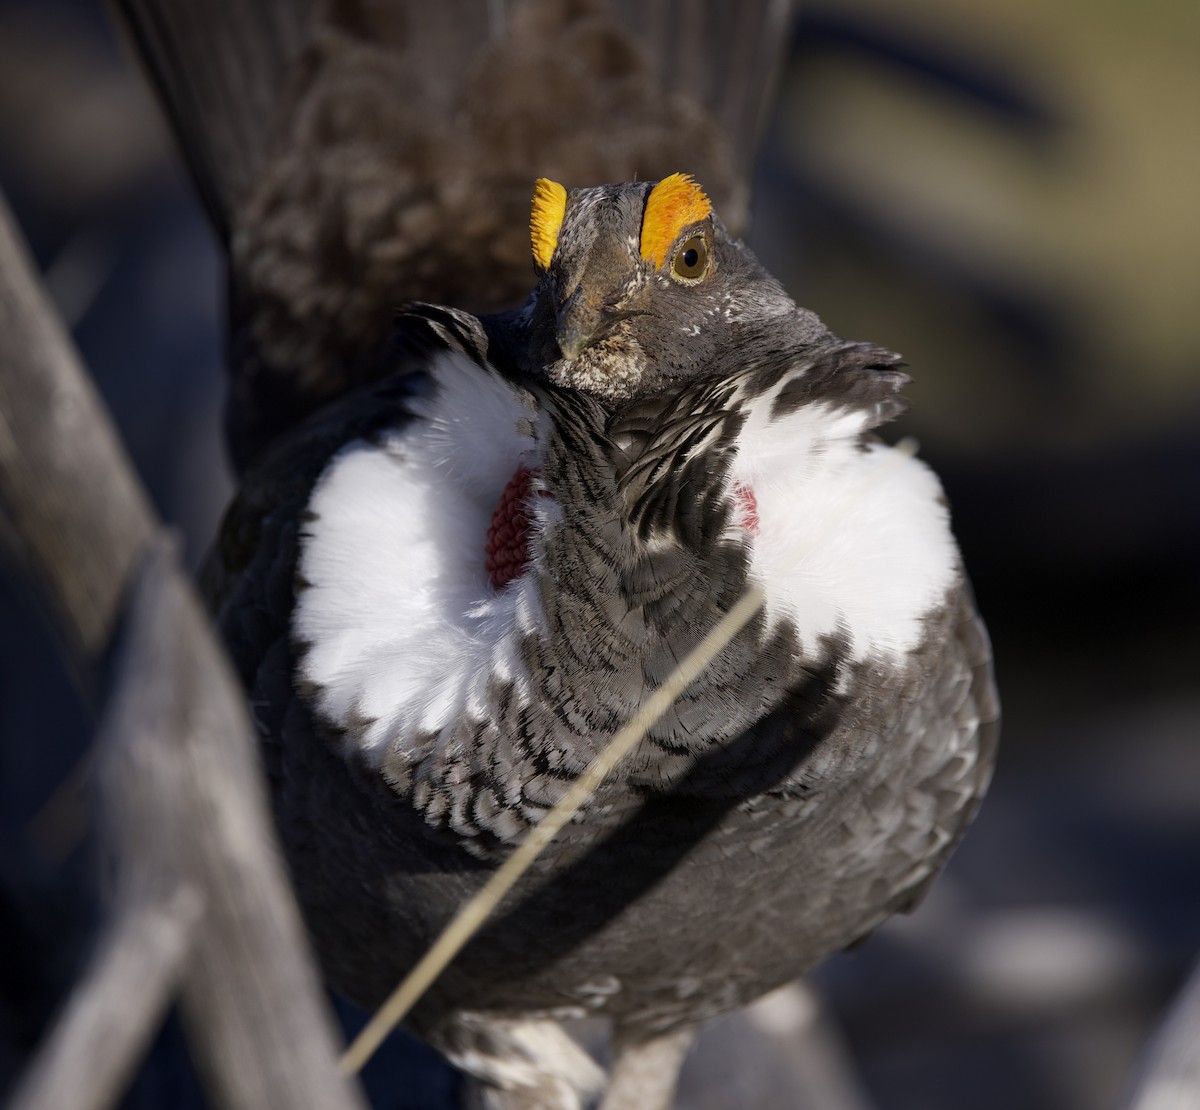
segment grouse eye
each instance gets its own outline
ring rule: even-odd
[[[708,267],[708,248],[703,236],[693,236],[684,242],[675,253],[672,265],[672,276],[687,283],[698,282],[705,277]]]

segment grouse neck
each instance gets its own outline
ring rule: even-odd
[[[832,639],[844,645],[847,663],[884,658],[902,663],[920,644],[925,624],[960,578],[939,484],[922,464],[862,438],[896,387],[839,374],[854,357],[865,366],[878,355],[848,344],[829,368],[800,360],[768,375],[760,369],[605,411],[595,400],[571,391],[527,391],[461,354],[444,353],[430,367],[435,388],[412,402],[412,421],[370,441],[351,442],[332,459],[312,495],[297,566],[307,586],[294,609],[293,638],[303,649],[299,669],[316,709],[355,751],[400,783],[426,780],[434,798],[442,775],[481,774],[515,734],[533,734],[529,713],[549,716],[537,734],[560,739],[554,765],[575,773],[753,581],[767,594],[766,615],[728,649],[709,680],[733,691],[764,651],[774,671],[754,684],[767,697],[794,672],[822,660]],[[522,466],[530,472],[523,500],[526,562],[498,588],[488,577],[488,532],[505,489]],[[662,724],[661,744],[690,750],[733,726],[674,716]],[[767,706],[714,695],[749,726]]]

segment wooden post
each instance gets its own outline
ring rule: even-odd
[[[28,1110],[112,1104],[179,981],[192,1048],[216,1104],[236,1110],[358,1110],[362,1098],[339,1074],[333,1026],[274,838],[243,692],[174,553],[165,541],[117,437],[38,281],[0,199],[0,512],[9,522],[0,537],[14,546],[41,588],[75,667],[94,686],[123,611],[127,615],[97,759],[103,842],[118,877],[116,907],[95,957],[21,1084],[16,1105]]]

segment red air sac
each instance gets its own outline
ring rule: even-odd
[[[521,465],[507,484],[493,513],[487,536],[486,555],[486,569],[492,585],[498,590],[523,573],[530,558],[528,537],[529,517],[527,506],[531,491],[531,482],[535,472]]]

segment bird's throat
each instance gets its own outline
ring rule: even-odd
[[[492,515],[486,541],[486,570],[493,588],[500,589],[524,573],[530,558],[529,532],[530,520],[528,504],[537,470],[520,465],[505,487]],[[546,490],[538,490],[540,496],[550,496]]]
[[[525,572],[531,557],[529,538],[530,518],[529,500],[534,491],[533,482],[539,470],[519,465],[507,483],[493,512],[487,534],[485,568],[493,589],[502,589]],[[745,484],[738,484],[733,491],[737,523],[748,533],[755,534],[759,529],[758,506],[753,490]],[[539,488],[537,495],[544,497],[553,496],[547,491]]]

